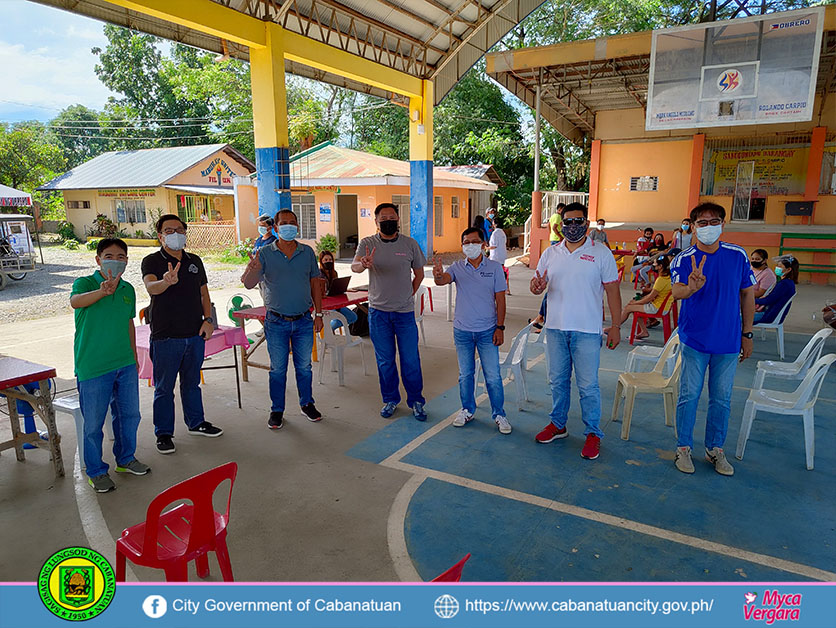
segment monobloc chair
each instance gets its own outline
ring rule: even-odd
[[[525,370],[530,370],[528,364],[528,360],[533,357],[533,352],[539,351],[543,352],[546,365],[546,370],[548,373],[549,357],[547,345],[547,332],[545,327],[538,333],[530,332],[528,338],[528,344],[526,354],[526,359]]]
[[[806,375],[809,369],[820,357],[827,339],[832,333],[832,328],[823,328],[815,334],[800,353],[794,362],[788,363],[768,360],[757,362],[757,371],[752,389],[759,389],[763,387],[765,377],[769,376],[790,379],[802,380]]]
[[[676,326],[671,324],[672,311],[672,307],[667,304],[673,297],[671,292],[665,298],[658,312],[654,314],[642,312],[632,312],[633,317],[629,344],[633,345],[635,340],[637,327],[639,319],[660,319],[663,325],[664,341],[667,342],[671,335],[672,328]]]
[[[368,376],[363,346],[365,341],[360,337],[351,335],[346,318],[339,311],[326,311],[324,319],[323,336],[317,340],[320,344],[319,357],[319,383],[323,384],[323,374],[326,352],[331,351],[331,371],[338,371],[339,385],[344,387],[344,352],[346,348],[359,346],[364,373]],[[341,322],[344,335],[337,335],[331,326],[331,320],[337,320]]]
[[[419,327],[421,336],[423,340],[423,344],[426,346],[426,338],[423,325],[424,307],[424,302],[425,296],[429,299],[428,295],[429,293],[427,286],[421,285],[414,295],[414,314],[416,323]]]
[[[667,343],[653,370],[648,373],[632,373],[626,372],[619,375],[614,398],[612,417],[613,422],[618,421],[618,412],[622,397],[626,397],[621,435],[622,440],[628,440],[636,394],[642,392],[662,393],[664,401],[665,421],[666,426],[674,426],[675,404],[675,396],[681,368],[681,354],[677,356],[672,374],[666,378],[662,373],[668,358],[678,351],[680,342],[678,334]]]
[[[761,338],[764,339],[764,330],[769,329],[775,329],[777,336],[777,341],[779,357],[783,362],[784,356],[784,333],[783,324],[791,305],[795,295],[793,295],[781,309],[772,323],[757,323],[753,327],[761,330]]]
[[[432,582],[460,582],[462,573],[465,564],[472,555],[469,553],[460,560],[460,561],[432,580]]]
[[[744,451],[757,410],[778,414],[802,416],[803,422],[807,470],[813,470],[815,445],[814,432],[814,407],[825,377],[830,367],[836,359],[836,354],[829,354],[820,358],[813,364],[796,390],[792,392],[784,392],[762,389],[750,391],[744,411],[735,457],[743,460]]]
[[[125,582],[126,559],[137,565],[165,570],[167,582],[188,582],[188,563],[194,559],[198,576],[205,579],[209,574],[208,551],[216,552],[223,579],[226,583],[234,580],[226,542],[231,495],[238,468],[237,463],[230,462],[183,481],[165,490],[151,501],[144,522],[125,529],[116,543],[116,581]],[[215,511],[212,500],[217,487],[226,480],[230,480],[226,510],[223,514]],[[185,501],[168,510],[163,510],[174,503]]]
[[[522,410],[523,402],[529,400],[524,376],[528,345],[528,338],[533,325],[528,323],[514,338],[508,353],[499,352],[500,364],[500,376],[504,377],[505,372],[513,374],[515,385],[518,409]],[[475,364],[476,375],[475,384],[478,388],[482,372],[480,359],[477,357]]]
[[[625,368],[625,372],[631,373],[636,372],[644,372],[638,365],[644,362],[651,362],[655,365],[667,345],[672,342],[674,338],[678,338],[678,328],[675,328],[664,347],[657,347],[645,345],[638,346],[631,350],[628,355]],[[679,348],[674,353],[670,355],[663,371],[663,375],[666,371],[670,372],[673,368],[677,357],[679,353]]]

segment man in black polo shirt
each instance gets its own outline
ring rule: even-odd
[[[153,416],[158,451],[163,454],[174,453],[174,384],[179,373],[181,397],[185,421],[190,434],[212,437],[220,436],[224,431],[205,420],[200,387],[200,371],[204,360],[205,340],[211,337],[214,331],[207,277],[201,260],[197,255],[185,253],[186,225],[177,215],[169,214],[159,217],[156,226],[157,234],[162,246],[159,251],[145,257],[141,267],[144,284],[151,298],[148,318],[151,326],[150,356],[152,360],[155,385]]]

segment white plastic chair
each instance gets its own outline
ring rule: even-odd
[[[783,324],[795,295],[793,295],[781,309],[772,323],[763,323],[755,324],[754,327],[761,330],[761,339],[764,339],[764,330],[769,329],[775,329],[777,334],[777,341],[779,356],[782,361],[784,358],[784,335]]]
[[[832,328],[824,328],[817,332],[810,340],[800,353],[794,362],[788,363],[768,360],[757,362],[757,371],[752,389],[763,389],[764,378],[768,376],[790,379],[802,380],[810,368],[820,357],[827,339],[832,333]]]
[[[421,336],[423,340],[423,343],[426,347],[426,338],[423,323],[424,310],[423,305],[425,301],[429,303],[429,290],[427,286],[421,285],[415,293],[414,296],[414,314],[416,323],[419,327]]]
[[[670,337],[663,347],[656,347],[643,345],[635,347],[628,355],[625,370],[625,372],[631,373],[638,372],[648,372],[638,367],[643,362],[649,362],[655,365],[662,353],[673,340],[678,337],[678,328],[675,328]],[[679,354],[680,345],[677,345],[677,349],[668,359],[663,370],[663,374],[672,372],[677,358]]]
[[[807,470],[813,470],[815,442],[814,433],[814,407],[825,377],[830,367],[836,359],[836,354],[828,354],[818,359],[809,370],[796,390],[792,392],[784,392],[762,389],[751,391],[746,403],[736,450],[736,458],[742,460],[755,416],[758,410],[777,414],[802,416],[803,422]]]
[[[661,393],[663,397],[665,414],[665,425],[674,427],[675,409],[675,397],[677,390],[681,367],[681,355],[679,351],[680,340],[678,335],[672,335],[666,344],[653,370],[648,373],[640,373],[624,372],[619,375],[614,398],[612,417],[613,422],[618,422],[618,411],[622,398],[626,398],[621,435],[622,440],[629,440],[629,434],[636,395],[641,392],[648,393]],[[666,377],[662,374],[668,359],[676,353],[677,355],[672,374]]]
[[[340,312],[331,310],[325,313],[323,324],[323,337],[317,339],[320,344],[319,355],[319,383],[323,384],[323,374],[326,352],[331,351],[331,371],[338,371],[339,386],[344,386],[344,350],[349,347],[359,347],[364,371],[364,375],[368,375],[363,347],[364,339],[351,335],[346,318]],[[337,335],[330,325],[333,318],[341,322],[344,335]]]
[[[53,401],[53,407],[56,412],[61,412],[72,415],[74,419],[77,435],[77,443],[81,468],[86,469],[84,458],[84,444],[83,425],[84,421],[80,406],[79,395],[77,392],[73,394],[61,397],[56,397]],[[109,404],[104,424],[104,431],[110,441],[114,441],[115,438],[113,430],[111,410]]]
[[[549,355],[547,347],[547,335],[545,327],[538,333],[535,333],[530,330],[526,355],[526,359],[525,370],[529,370],[528,364],[528,360],[533,357],[532,352],[543,351],[546,367],[546,371],[548,374],[549,360]]]
[[[514,338],[508,353],[499,352],[500,366],[500,376],[504,378],[505,372],[510,372],[514,378],[518,409],[523,410],[523,401],[529,401],[524,375],[528,345],[528,338],[532,327],[530,323],[518,333]],[[483,375],[479,358],[477,357],[475,366],[476,372],[475,384],[477,388]]]

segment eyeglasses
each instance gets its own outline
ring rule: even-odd
[[[174,233],[185,234],[186,230],[183,228],[171,229],[173,228],[166,228],[168,229],[164,229],[162,233],[165,235],[170,235]]]
[[[708,220],[699,220],[695,223],[698,227],[713,226],[717,226],[723,224],[723,220],[719,218],[715,218]]]
[[[563,225],[583,225],[587,219],[582,217],[575,217],[573,218],[568,218],[563,220]]]

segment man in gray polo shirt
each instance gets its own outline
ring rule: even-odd
[[[400,384],[396,362],[396,344],[400,359],[401,375],[407,395],[407,402],[417,420],[425,421],[427,417],[424,407],[423,383],[418,346],[418,331],[414,316],[414,295],[423,279],[424,254],[415,240],[398,232],[399,217],[397,207],[390,203],[382,203],[375,208],[375,217],[378,233],[360,241],[351,271],[358,273],[369,270],[369,323],[370,337],[374,347],[384,405],[380,413],[385,419],[391,417],[400,401]]]
[[[462,234],[462,249],[466,259],[455,262],[444,272],[439,258],[434,265],[433,274],[436,285],[440,286],[455,282],[457,286],[456,304],[454,324],[454,339],[460,371],[459,385],[462,408],[453,421],[453,426],[462,427],[472,420],[476,409],[475,394],[475,352],[478,350],[494,421],[502,434],[510,434],[512,429],[505,415],[504,406],[504,392],[501,374],[498,347],[504,343],[505,293],[507,285],[502,264],[492,260],[485,259],[483,255],[485,244],[482,233],[478,228],[468,228]]]
[[[250,290],[261,281],[267,313],[264,326],[270,360],[269,386],[271,410],[267,426],[275,430],[283,427],[287,372],[291,347],[301,411],[312,422],[320,421],[322,416],[315,407],[312,392],[312,371],[311,358],[315,332],[322,330],[322,317],[320,275],[316,256],[311,247],[296,241],[298,234],[298,219],[290,209],[278,211],[276,218],[278,239],[258,250],[249,263],[240,281]],[[315,318],[309,313],[313,306]]]

